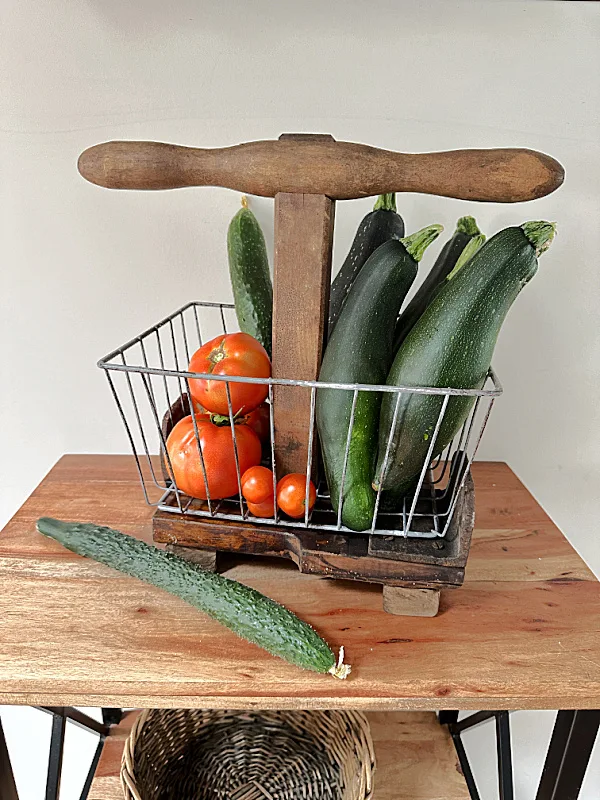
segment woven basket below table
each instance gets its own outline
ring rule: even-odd
[[[373,746],[368,722],[362,713],[350,711],[272,711],[164,710],[144,710],[134,725],[123,753],[121,780],[126,800],[367,800],[371,799],[375,764]]]

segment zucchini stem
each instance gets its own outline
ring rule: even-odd
[[[400,240],[411,257],[418,263],[421,259],[426,249],[439,235],[443,230],[443,226],[439,224],[433,224],[422,229]]]
[[[386,210],[396,212],[397,209],[396,204],[396,198],[395,193],[387,193],[379,196],[374,206],[373,210]]]
[[[530,221],[524,223],[520,226],[531,244],[534,248],[538,257],[550,247],[556,232],[556,223],[544,221]]]
[[[463,216],[457,220],[455,233],[462,233],[472,237],[481,234],[481,232],[474,217],[470,216]]]
[[[460,269],[471,259],[484,243],[486,239],[485,234],[480,234],[472,237],[460,255],[454,267],[446,277],[445,282],[451,280]]]

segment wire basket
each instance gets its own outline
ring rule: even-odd
[[[342,477],[342,494],[358,392],[393,393],[396,397],[396,408],[402,393],[437,395],[441,400],[440,411],[415,489],[401,500],[401,507],[387,508],[378,490],[370,533],[394,537],[435,538],[446,536],[495,400],[503,391],[495,372],[490,369],[484,387],[478,390],[357,384],[344,384],[276,378],[263,379],[201,374],[187,371],[191,356],[202,344],[218,335],[237,329],[234,305],[192,301],[100,360],[98,364],[105,371],[134,455],[146,502],[166,512],[208,518],[351,533],[341,522],[341,506],[335,513],[324,479],[317,485],[317,500],[312,511],[308,501],[311,476],[313,472],[313,446],[316,441],[315,409],[318,392],[334,389],[350,392],[353,396]],[[287,519],[275,508],[273,518],[251,516],[241,492],[241,479],[229,386],[237,382],[267,385],[270,422],[270,449],[265,455],[265,461],[273,470],[273,487],[281,476],[277,475],[274,440],[273,396],[277,386],[293,386],[310,394],[310,418],[307,422],[308,438],[305,516],[299,520]],[[182,417],[190,414],[190,379],[224,380],[232,425],[238,489],[236,498],[211,499],[197,429],[196,435],[207,496],[206,501],[190,497],[178,487],[166,448],[166,440],[171,429]],[[472,407],[461,429],[441,453],[436,453],[436,440],[450,399],[457,396],[472,397]]]
[[[368,721],[362,713],[351,711],[295,711],[145,710],[138,718],[126,743],[121,766],[121,780],[126,800],[309,800],[368,800],[372,795],[375,758]]]

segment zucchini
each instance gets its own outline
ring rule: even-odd
[[[482,244],[485,239],[481,233],[474,218],[466,215],[458,220],[454,234],[441,250],[434,264],[421,285],[398,319],[394,340],[394,353],[398,350],[410,330],[432,300],[443,282],[453,269],[465,248],[474,237],[480,237],[476,240]]]
[[[38,532],[59,542],[65,547],[79,555],[91,558],[112,568],[165,590],[191,604],[230,629],[239,636],[299,667],[321,673],[329,673],[339,678],[346,678],[351,668],[343,663],[343,647],[337,662],[331,649],[313,628],[282,606],[255,590],[218,574],[209,572],[186,560],[107,527],[42,518],[37,521]]]
[[[237,318],[241,331],[249,334],[258,340],[265,348],[270,357],[272,346],[272,320],[273,290],[264,235],[256,217],[248,207],[246,198],[242,197],[242,207],[233,218],[228,229],[227,244],[230,276]]]
[[[365,216],[359,226],[348,254],[332,284],[329,307],[329,322],[328,333],[330,337],[343,308],[353,283],[366,261],[379,246],[390,239],[401,239],[405,233],[405,227],[402,217],[396,213],[395,193],[382,195],[378,198],[372,211]]]
[[[446,283],[413,327],[397,353],[387,379],[389,385],[479,389],[484,385],[499,332],[510,307],[522,288],[537,272],[537,256],[550,246],[556,225],[545,222],[528,222],[518,227],[510,227],[496,234],[460,269]],[[381,409],[378,457],[373,487],[392,491],[396,495],[407,492],[421,471],[443,402],[443,396],[401,393],[386,470],[382,473],[398,394],[386,394]],[[449,400],[431,455],[436,458],[452,440],[465,421],[474,403],[474,397],[452,396]]]
[[[321,382],[377,384],[384,384],[393,356],[392,348],[394,327],[402,302],[417,274],[417,265],[425,249],[439,234],[442,226],[432,225],[402,240],[387,240],[367,260],[355,281],[325,351],[319,377]],[[345,389],[324,388],[317,391],[316,420],[327,479],[333,507],[338,512],[343,482],[342,523],[353,530],[364,530],[371,526],[375,505],[375,494],[371,485],[375,463],[381,392],[358,392],[346,467],[344,471],[345,454],[352,414],[353,392]]]

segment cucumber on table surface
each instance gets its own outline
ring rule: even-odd
[[[504,229],[489,240],[449,279],[412,328],[397,353],[387,379],[387,385],[471,389],[483,388],[489,369],[496,341],[507,313],[522,288],[537,272],[537,256],[550,246],[556,225],[546,222],[527,222],[520,226]],[[391,491],[397,496],[409,490],[422,470],[444,399],[442,395],[410,394],[386,394],[382,403],[380,420],[378,458],[373,487]],[[436,458],[460,430],[474,403],[474,397],[450,396],[431,457]],[[387,458],[386,453],[390,433],[393,437]],[[396,423],[391,431],[397,402]]]
[[[242,200],[242,207],[233,218],[228,229],[227,242],[230,276],[236,312],[241,331],[249,334],[258,340],[271,356],[273,291],[265,240],[262,230],[254,214],[247,206],[245,196]]]
[[[390,240],[381,245],[367,260],[355,281],[325,351],[318,380],[325,383],[364,384],[384,384],[393,356],[392,346],[395,323],[404,298],[417,274],[418,262],[427,246],[439,235],[442,226],[434,225],[401,240]],[[325,388],[317,390],[316,419],[325,469],[333,507],[338,513],[340,501],[342,505],[341,522],[352,530],[365,530],[371,526],[375,507],[375,493],[371,485],[375,463],[381,393],[368,391],[358,392],[353,416],[353,390]],[[345,455],[348,442],[349,447],[347,460]]]
[[[395,193],[382,195],[378,198],[372,211],[365,216],[359,226],[351,247],[346,258],[332,284],[330,297],[328,335],[331,336],[348,296],[350,290],[357,276],[369,257],[385,242],[391,239],[401,239],[405,233],[405,228],[403,219],[396,211]]]
[[[421,285],[398,319],[394,339],[394,353],[398,350],[410,330],[435,296],[446,278],[453,270],[468,244],[475,239],[481,246],[485,240],[478,227],[475,219],[471,216],[465,216],[458,220],[454,234],[441,250],[434,264],[424,279]]]
[[[321,673],[329,673],[339,678],[346,678],[351,668],[343,663],[343,647],[338,662],[327,644],[311,626],[301,620],[287,609],[255,590],[218,574],[206,571],[182,558],[154,547],[116,530],[96,525],[61,521],[50,518],[40,518],[37,523],[38,532],[57,541],[72,552],[91,558],[112,568],[165,590],[191,604],[230,629],[242,638],[299,667]]]

